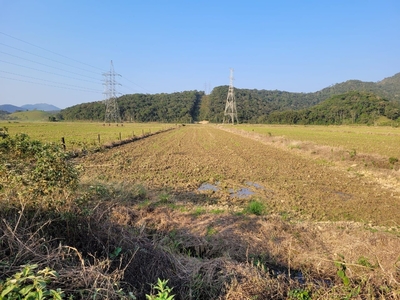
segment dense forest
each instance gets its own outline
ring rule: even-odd
[[[398,112],[400,100],[400,73],[375,83],[352,80],[330,86],[314,93],[295,93],[275,90],[235,89],[235,96],[237,105],[239,123],[263,123],[318,124],[371,123],[379,116],[385,116],[392,121],[399,118]],[[204,120],[216,123],[222,122],[228,90],[228,86],[219,86],[214,88],[208,96],[199,91],[190,91],[168,94],[133,94],[121,96],[117,100],[123,122],[152,122],[189,123]],[[56,117],[61,120],[81,120],[104,121],[105,107],[103,101],[86,103],[63,109]]]
[[[400,116],[400,104],[397,102],[389,101],[369,92],[364,92],[352,91],[344,94],[334,96],[310,108],[299,110],[275,111],[268,116],[267,123],[290,124],[317,124],[321,125],[336,124],[374,124],[382,115],[390,120],[397,120]]]
[[[160,94],[132,94],[121,96],[117,100],[122,120],[126,122],[157,122],[176,123],[178,122],[187,123],[195,122],[198,118],[199,107],[201,99],[204,95],[204,92],[192,91],[186,91],[184,92],[169,94],[164,93]],[[57,116],[58,119],[65,120],[79,120],[104,121],[105,113],[105,104],[101,101],[72,106],[61,111]]]

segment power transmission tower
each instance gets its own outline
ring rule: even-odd
[[[224,114],[223,123],[230,123],[234,124],[236,119],[236,124],[240,123],[238,121],[236,103],[234,92],[233,81],[234,80],[233,73],[234,69],[230,69],[230,82],[226,103]]]
[[[115,79],[116,76],[122,76],[119,74],[115,74],[113,63],[111,59],[110,72],[103,73],[104,79],[105,90],[104,95],[105,93],[105,98],[104,102],[106,106],[105,119],[104,123],[120,123],[121,121],[120,113],[116,99],[117,97],[116,85],[120,85],[118,84]]]

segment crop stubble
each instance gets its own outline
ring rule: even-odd
[[[376,225],[398,226],[400,222],[400,196],[398,191],[385,188],[362,177],[354,176],[343,169],[317,163],[314,159],[299,155],[292,151],[286,151],[248,138],[224,131],[212,126],[198,126],[194,125],[167,132],[104,152],[95,154],[82,159],[81,163],[86,167],[85,176],[88,178],[115,182],[136,183],[140,182],[152,188],[163,189],[180,196],[180,199],[189,202],[193,199],[198,199],[198,187],[205,182],[216,185],[220,190],[206,192],[211,202],[220,207],[235,208],[243,207],[250,199],[257,199],[265,203],[269,212],[283,213],[307,219],[327,221],[359,221]],[[234,191],[244,187],[251,189],[255,194],[245,198],[236,198],[229,195]],[[256,188],[250,184],[255,183],[261,187]]]

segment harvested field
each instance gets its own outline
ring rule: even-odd
[[[383,186],[351,171],[342,163],[337,163],[328,157],[323,161],[305,156],[290,149],[284,149],[266,144],[256,140],[227,132],[211,126],[187,126],[180,129],[153,137],[91,156],[82,161],[86,169],[85,175],[93,179],[109,181],[139,183],[174,194],[181,200],[193,204],[202,200],[205,193],[210,204],[228,210],[236,210],[246,205],[250,198],[258,199],[265,204],[269,213],[277,213],[315,221],[356,221],[373,225],[398,226],[400,222],[400,194],[396,187],[392,189]],[[204,182],[214,186],[201,193],[197,190]],[[241,196],[240,191],[248,193],[249,197]],[[395,176],[398,171],[391,170]]]
[[[400,295],[400,192],[398,188],[399,175],[396,164],[390,169],[375,164],[361,166],[354,162],[354,156],[333,155],[344,149],[332,149],[332,155],[324,156],[323,146],[303,147],[287,147],[294,142],[280,143],[228,127],[205,125],[189,125],[75,160],[84,167],[83,183],[111,195],[115,200],[109,210],[108,225],[123,228],[124,236],[130,232],[154,245],[155,250],[163,249],[170,258],[157,260],[158,255],[139,258],[147,261],[139,262],[134,260],[126,271],[124,280],[136,287],[139,296],[145,291],[143,279],[154,281],[157,277],[169,278],[178,299],[310,299],[298,296],[312,295],[312,299],[352,298],[356,299],[373,298],[398,299]],[[377,174],[385,174],[381,181]]]

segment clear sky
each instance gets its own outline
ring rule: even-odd
[[[333,84],[352,79],[376,82],[400,72],[400,0],[230,0],[111,0],[0,0],[0,104],[11,104],[19,106],[24,104],[47,103],[63,108],[85,102],[90,102],[104,99],[103,73],[110,71],[110,61],[113,61],[115,72],[122,76],[116,78],[120,84],[117,88],[120,93],[168,93],[190,90],[204,90],[208,93],[216,86],[229,84],[229,69],[234,68],[234,86],[240,88],[276,90],[295,92],[314,92]]]

